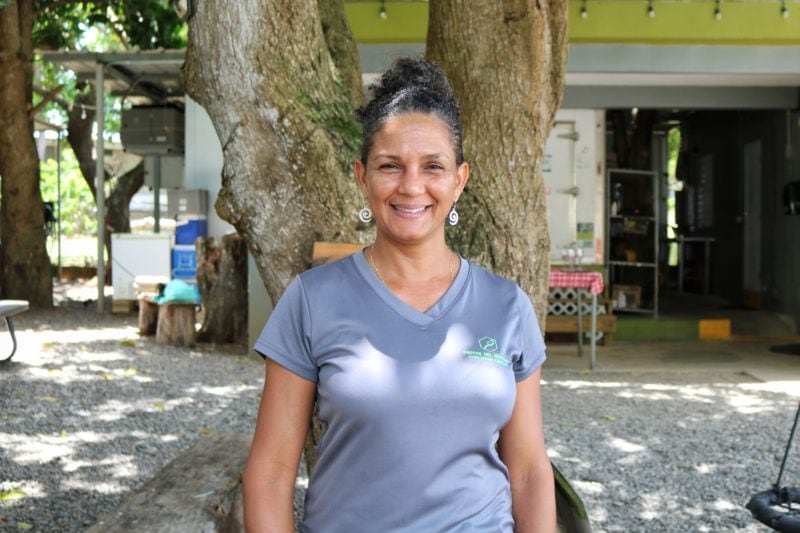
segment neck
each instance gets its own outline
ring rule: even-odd
[[[457,256],[449,249],[443,240],[425,245],[404,246],[382,240],[378,237],[368,251],[369,258],[373,263],[373,268],[377,267],[382,278],[387,282],[397,281],[410,284],[428,282],[435,279],[444,278],[450,282],[458,270]]]

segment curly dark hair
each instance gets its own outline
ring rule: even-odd
[[[366,165],[375,135],[388,118],[404,113],[417,112],[434,114],[447,123],[458,166],[464,161],[462,143],[462,129],[459,106],[452,88],[442,68],[437,64],[420,57],[404,57],[396,60],[377,82],[370,86],[370,98],[366,105],[357,111],[357,117],[362,126],[361,161]]]

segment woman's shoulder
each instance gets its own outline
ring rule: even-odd
[[[327,288],[340,290],[343,288],[341,284],[353,279],[358,273],[355,263],[355,258],[351,255],[317,266],[311,268],[299,274],[298,277],[303,286],[306,291],[313,291],[322,290]]]
[[[516,282],[485,268],[470,260],[468,261],[472,278],[480,287],[484,287],[496,291],[515,294],[522,290]]]

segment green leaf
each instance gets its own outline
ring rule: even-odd
[[[13,489],[9,490],[0,492],[0,501],[8,501],[20,499],[26,497],[27,495],[23,490],[19,489]]]

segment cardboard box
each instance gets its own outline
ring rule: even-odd
[[[641,305],[641,286],[635,285],[614,284],[612,288],[612,307],[615,309],[638,309]]]

